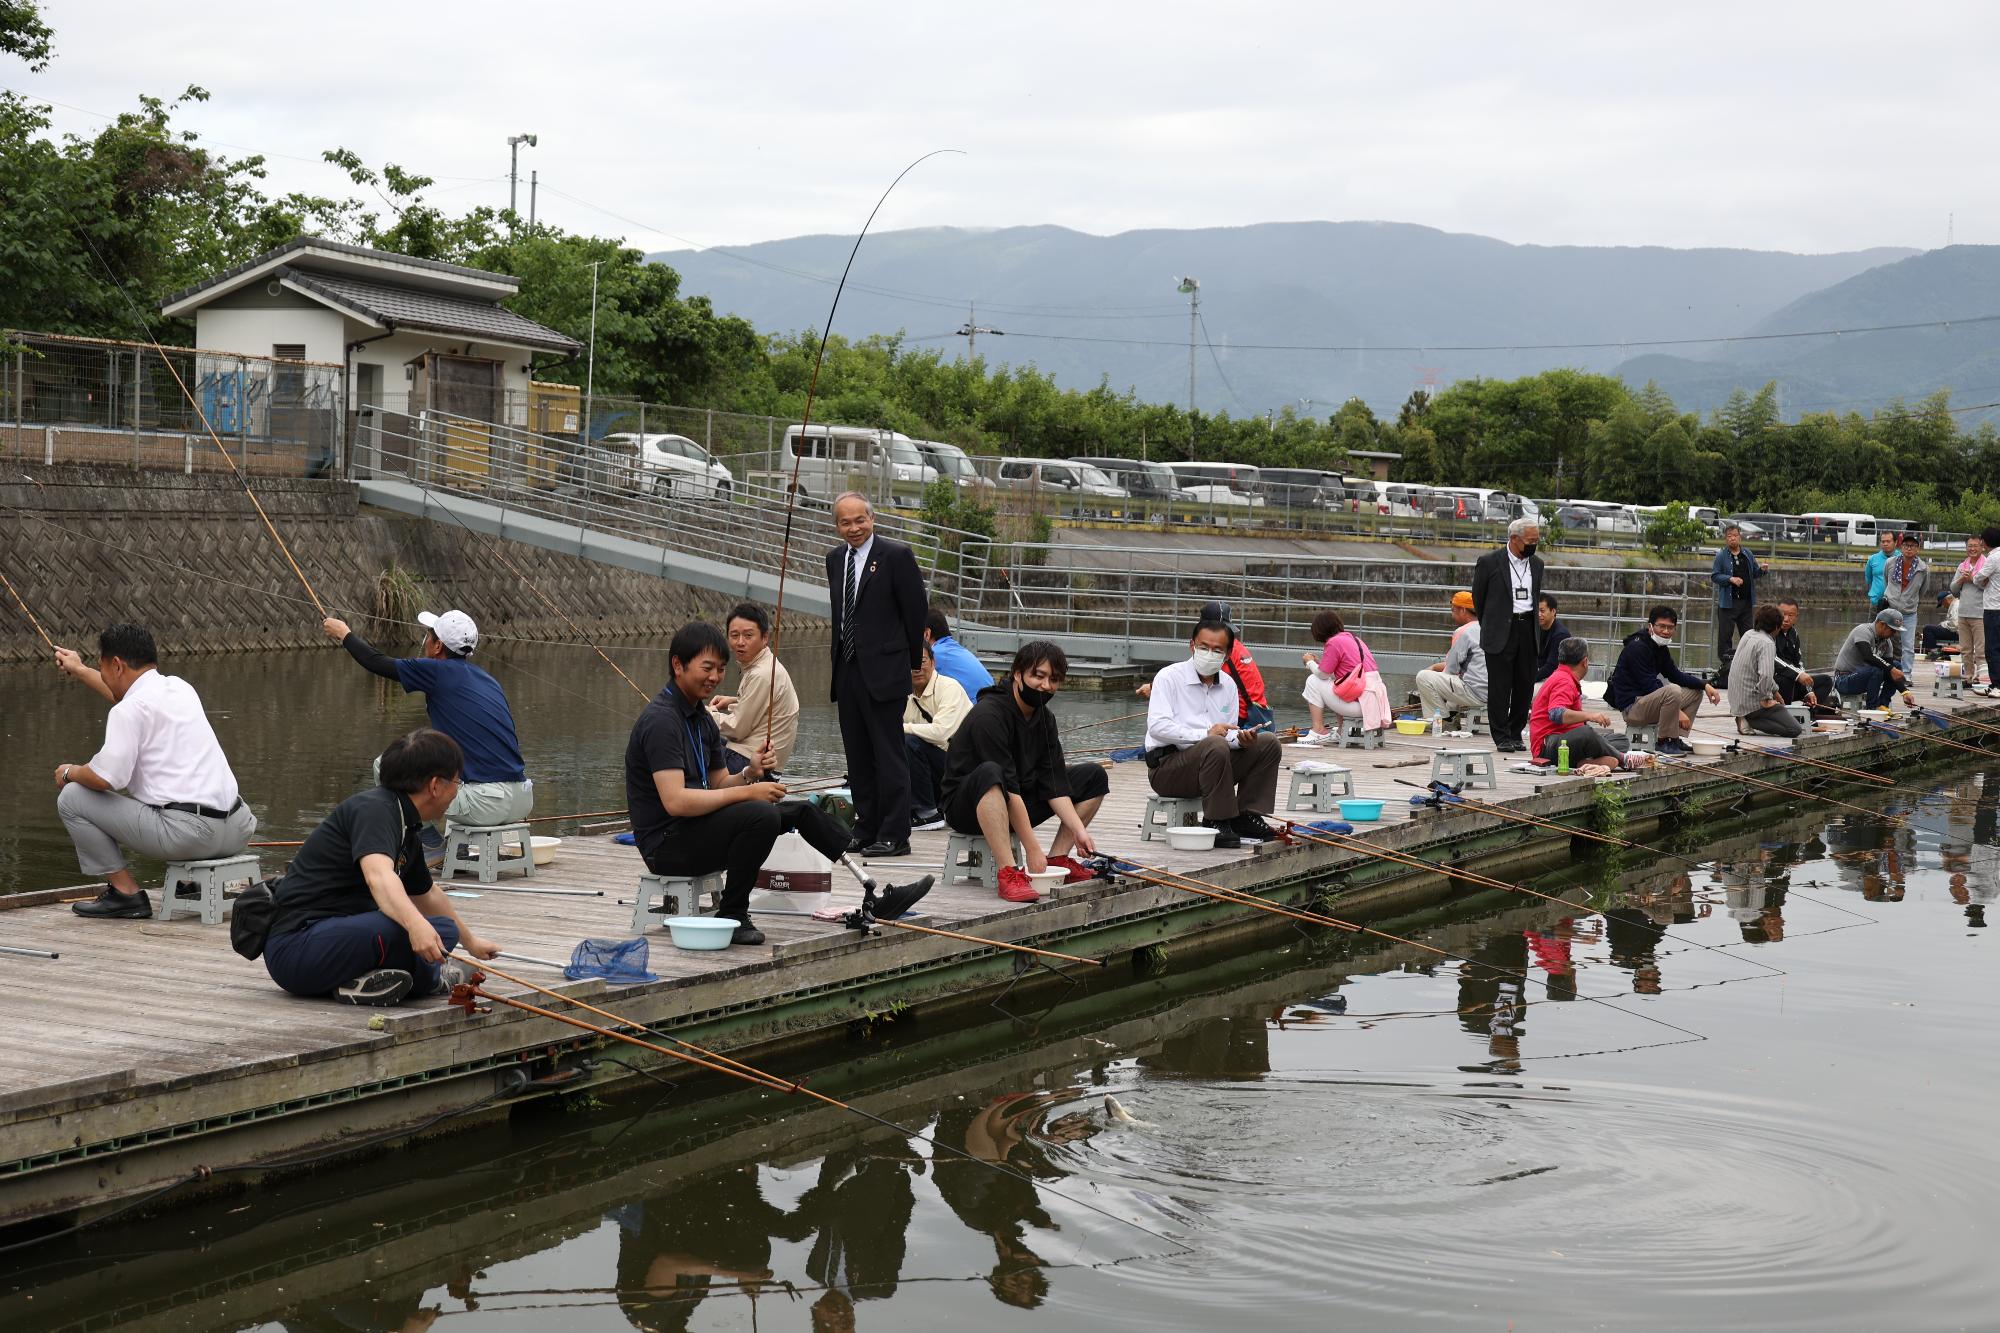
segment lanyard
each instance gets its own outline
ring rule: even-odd
[[[708,775],[705,765],[705,747],[702,743],[699,727],[679,708],[679,697],[674,687],[670,684],[666,689],[667,695],[675,700],[675,711],[680,716],[690,747],[689,753],[696,766],[696,787],[703,789],[708,788]]]

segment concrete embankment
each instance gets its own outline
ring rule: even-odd
[[[323,645],[318,614],[239,484],[233,478],[58,466],[21,469],[0,486],[0,565],[51,636],[89,652],[97,629],[120,618],[148,624],[167,653],[218,652]],[[465,607],[489,635],[544,639],[575,638],[575,633],[514,571],[521,570],[595,640],[667,635],[692,616],[719,617],[731,599],[718,594],[434,523],[359,508],[353,485],[333,480],[258,478],[256,494],[326,607],[365,634],[379,632],[369,614],[407,612],[409,605]],[[47,649],[12,605],[0,614],[0,660],[33,660]]]

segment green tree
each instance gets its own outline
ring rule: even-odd
[[[37,0],[0,0],[0,53],[14,56],[24,61],[30,71],[38,72],[46,67],[53,55],[53,31],[42,18]]]

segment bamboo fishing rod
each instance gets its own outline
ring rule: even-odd
[[[1403,779],[1396,779],[1399,784],[1432,793],[1433,800],[1440,805],[1446,801],[1498,818],[1562,833],[1592,841],[1681,861],[1691,867],[1698,867],[1703,863],[1694,858],[1620,837],[1584,829],[1466,797],[1462,793],[1426,786]],[[1296,821],[1285,820],[1296,832],[1299,827]]]
[[[1483,968],[1526,981],[1532,980],[1525,971],[1478,960],[1382,930],[1318,913],[1297,911],[1241,891],[1228,889],[1175,871],[1144,866],[1123,857],[1107,858],[1123,873],[1145,882],[1202,896],[1356,934],[1366,934],[1477,968]],[[1642,1012],[1624,1009],[1610,1002],[1608,997],[1589,996],[1577,991],[1576,998],[1604,1005],[1628,1016],[1639,1018],[1680,1033],[1689,1040],[1706,1041],[1704,1034]],[[1578,906],[1565,900],[1566,907]],[[1188,882],[1170,882],[1170,878]]]
[[[1860,725],[1866,731],[1877,732],[1892,738],[1927,741],[1963,751],[1990,760],[1996,757],[1993,752],[1984,748],[1943,736],[1915,732],[1906,728],[1895,728],[1879,722],[1864,720]]]
[[[37,633],[52,652],[56,651],[57,646],[30,609],[24,600],[4,573],[0,573],[0,583],[4,585],[14,601],[26,617]]]
[[[1703,766],[1699,771],[1722,777],[1753,787],[1788,796],[1816,801],[1850,811],[1868,818],[1899,825],[1905,822],[1901,816],[1870,809],[1821,795],[1764,781],[1720,766]],[[1695,771],[1695,766],[1685,763],[1655,759],[1661,767]]]
[[[1917,706],[1912,709],[1915,715],[1922,717],[1940,728],[1948,728],[1952,726],[1964,726],[1983,733],[2000,736],[2000,727],[1941,712],[1935,709]]]
[[[806,1086],[800,1079],[785,1079],[564,993],[554,991],[526,979],[510,975],[484,961],[470,960],[473,967],[552,999],[559,1000],[623,1026],[673,1042],[678,1050],[511,997],[496,995],[473,980],[464,987],[467,996],[479,996],[510,1007],[635,1046],[669,1058],[716,1072],[771,1091],[800,1095],[831,1108],[845,1111],[954,1155],[980,1163],[1016,1181],[1027,1184],[1173,1245],[1174,1239],[1108,1209],[1057,1190],[1025,1174],[922,1132],[910,1130],[874,1113]],[[456,989],[452,1001],[460,1002]]]
[[[1381,847],[1362,839],[1348,837],[1301,825],[1297,820],[1283,819],[1293,836],[1330,847],[1372,856],[1408,867],[1429,870],[1449,878],[1456,878],[1488,889],[1509,891],[1540,899],[1573,910],[1580,910],[1583,905],[1566,898],[1455,867],[1448,867],[1425,858]],[[1662,930],[1661,936],[1683,944],[1750,962],[1772,974],[1788,975],[1784,970],[1755,958],[1734,954],[1717,946]],[[1571,832],[1566,826],[1555,826]]]
[[[1694,727],[1696,733],[1709,738],[1726,742],[1731,750],[1758,754],[1785,762],[1814,767],[1854,780],[1892,788],[1900,785],[1894,779],[1860,769],[1799,755],[1767,746],[1747,743],[1751,738],[1740,734],[1734,736]]]
[[[963,154],[963,150],[948,149],[931,150],[908,164],[881,194],[856,237],[833,296],[828,315],[820,333],[800,426],[799,447],[794,449],[794,464],[788,488],[770,647],[772,654],[770,698],[767,702],[765,748],[769,748],[773,734],[779,647],[783,620],[784,598],[805,442],[819,379],[839,302],[859,249],[880,209],[903,179],[918,166],[932,157],[949,153]]]
[[[1039,957],[1050,958],[1097,967],[1105,966],[1102,960],[946,930],[880,917],[874,919],[877,925],[887,925],[906,930]]]

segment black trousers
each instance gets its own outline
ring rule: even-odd
[[[1752,629],[1755,607],[1745,598],[1738,597],[1737,604],[1730,607],[1714,606],[1714,657],[1718,672],[1726,680],[1726,665],[1733,655],[1735,639]]]
[[[1496,744],[1521,744],[1529,721],[1536,668],[1539,660],[1536,619],[1533,612],[1513,616],[1506,645],[1498,651],[1485,650],[1488,673],[1488,707],[1491,732]]]
[[[677,819],[665,838],[641,853],[649,870],[655,874],[685,876],[724,870],[727,878],[716,915],[748,923],[750,892],[775,842],[783,833],[796,831],[823,856],[836,860],[844,853],[850,835],[838,822],[811,803],[744,801],[700,817]]]
[[[904,738],[909,774],[910,806],[913,812],[931,812],[939,807],[939,785],[946,770],[948,752],[906,733]]]
[[[1001,766],[995,761],[985,761],[974,767],[957,786],[945,811],[948,827],[962,834],[975,835],[981,832],[977,810],[984,793],[996,787],[1004,787]],[[1108,772],[1096,764],[1076,764],[1065,767],[1072,802],[1078,805],[1109,794]],[[1050,819],[1053,812],[1048,802],[1037,796],[1024,796],[1024,804],[1031,828]]]
[[[1833,681],[1830,673],[1801,673],[1789,680],[1780,679],[1778,683],[1780,697],[1787,703],[1797,703],[1803,701],[1805,694],[1810,691],[1824,704],[1833,691]]]
[[[907,841],[910,831],[910,781],[902,724],[906,695],[880,702],[871,698],[856,661],[851,658],[835,666],[837,712],[856,819],[854,834],[864,844],[880,841],[893,843]]]

